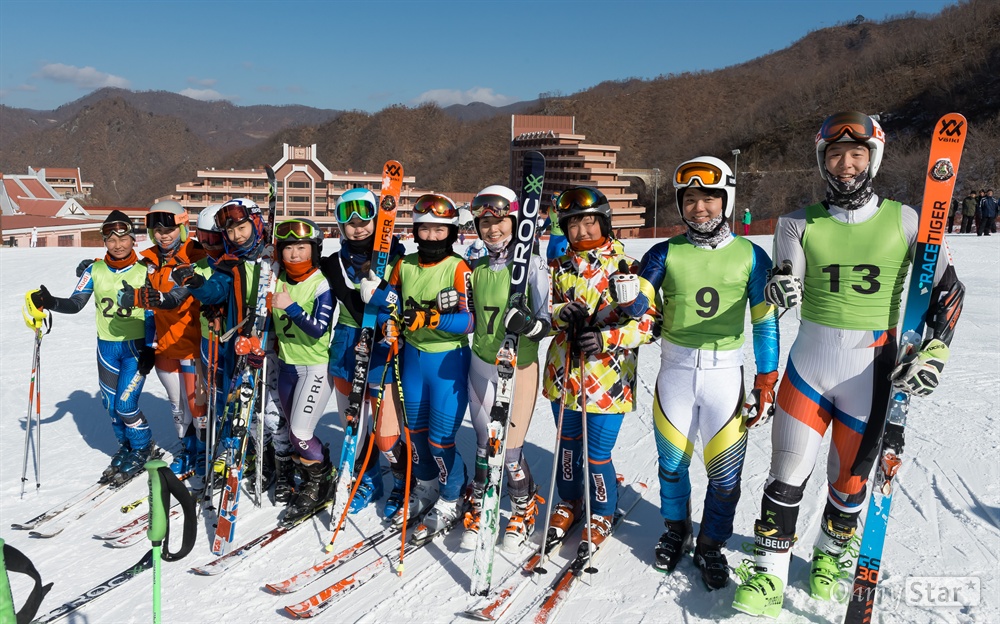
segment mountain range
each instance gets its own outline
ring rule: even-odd
[[[138,92],[106,88],[48,112],[0,106],[0,172],[25,173],[28,167],[81,167],[84,178],[95,183],[95,203],[147,205],[207,167],[248,168],[278,160],[282,143],[317,144],[319,158],[331,169],[378,170],[386,159],[400,159],[422,188],[470,192],[507,179],[510,113],[575,115],[577,131],[595,143],[620,145],[619,167],[661,169],[659,193],[660,224],[676,220],[672,189],[663,180],[682,160],[708,153],[732,162],[731,150],[739,149],[737,201],[760,218],[774,216],[823,197],[823,183],[817,174],[812,137],[825,116],[840,109],[878,113],[887,134],[887,152],[876,189],[880,194],[919,204],[930,131],[937,117],[954,109],[968,117],[970,130],[959,180],[960,193],[970,186],[1000,186],[1000,3],[989,0],[968,0],[932,16],[903,15],[881,22],[855,21],[812,32],[785,49],[721,70],[609,81],[569,96],[550,95],[500,108],[481,103],[443,108],[430,104],[413,107],[398,105],[373,113],[292,106],[236,106],[226,101],[202,102],[169,92]],[[645,205],[653,205],[652,190],[637,181],[633,187]]]

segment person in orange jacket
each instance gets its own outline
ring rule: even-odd
[[[198,475],[204,475],[205,435],[207,404],[197,393],[196,360],[200,354],[200,305],[185,288],[176,286],[170,275],[174,267],[199,261],[207,254],[197,241],[189,237],[189,217],[186,209],[174,200],[165,200],[154,204],[145,217],[149,236],[156,244],[141,252],[140,259],[147,265],[147,286],[133,292],[123,288],[121,300],[123,305],[133,304],[137,307],[150,307],[154,310],[156,359],[155,366],[157,376],[167,392],[175,425],[183,447],[174,457],[170,470],[179,475],[193,471]],[[144,293],[149,287],[161,293],[161,303],[151,306],[145,304],[150,300]]]

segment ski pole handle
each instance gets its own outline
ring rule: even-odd
[[[150,519],[147,535],[154,548],[164,546],[162,558],[167,561],[175,561],[184,558],[194,547],[196,536],[198,519],[195,508],[195,501],[187,489],[170,470],[165,461],[156,459],[146,463],[144,467],[148,472],[150,495],[149,499]],[[182,545],[176,553],[171,553],[166,547],[169,536],[169,523],[167,515],[171,496],[179,501],[184,516]]]
[[[169,505],[169,493],[164,486],[163,481],[158,471],[162,467],[167,467],[166,462],[160,459],[148,461],[143,468],[148,471],[149,494],[149,528],[147,532],[147,536],[154,546],[161,546],[166,536],[167,530],[167,509]]]

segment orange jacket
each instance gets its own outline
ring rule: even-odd
[[[178,307],[171,309],[154,309],[154,318],[156,329],[156,354],[173,359],[187,359],[199,357],[201,335],[199,318],[200,304],[194,297],[187,297]],[[162,293],[170,292],[175,286],[171,276],[172,268],[182,264],[191,264],[205,257],[206,253],[196,241],[189,239],[181,245],[176,253],[164,259],[155,245],[143,251],[140,255],[141,259],[147,266],[147,281]]]

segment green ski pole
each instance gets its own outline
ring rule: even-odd
[[[195,510],[195,501],[187,489],[170,470],[165,461],[158,459],[146,462],[144,468],[148,471],[150,516],[147,536],[152,543],[153,557],[153,624],[161,624],[161,559],[172,561],[180,560],[190,552],[195,543],[197,516]],[[169,527],[168,512],[172,495],[180,502],[184,518],[183,539],[181,549],[176,553],[170,553],[167,547],[169,536]]]

